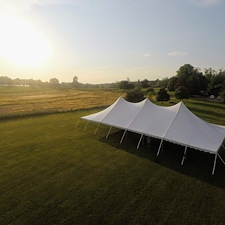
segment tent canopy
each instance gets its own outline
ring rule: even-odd
[[[132,103],[127,101],[121,97],[119,97],[116,102],[104,110],[100,112],[86,116],[80,117],[83,119],[103,124],[133,132],[139,133],[148,136],[157,138],[193,148],[215,154],[218,152],[223,143],[225,136],[225,127],[223,126],[212,124],[205,121],[196,116],[181,102],[180,102],[175,105],[167,107],[158,106],[146,99],[138,103]]]

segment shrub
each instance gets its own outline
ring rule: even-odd
[[[161,88],[157,94],[156,96],[156,100],[158,101],[162,101],[163,104],[163,101],[169,101],[170,99],[170,95],[168,94],[166,89],[165,88]]]
[[[152,87],[150,87],[145,90],[148,92],[152,92],[153,93],[154,92],[154,88]]]
[[[174,95],[176,99],[181,99],[179,100],[184,99],[188,99],[190,95],[189,91],[188,90],[188,89],[183,86],[179,86],[175,91]]]
[[[144,99],[144,95],[140,90],[134,89],[129,91],[128,91],[125,98],[127,101],[134,102],[139,102],[143,100]]]
[[[225,103],[225,89],[222,89],[224,90],[220,93],[221,101],[224,105]]]

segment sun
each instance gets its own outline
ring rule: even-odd
[[[0,38],[0,55],[12,63],[20,66],[31,67],[39,66],[49,59],[51,55],[51,50],[50,45],[40,32],[36,29],[31,24],[26,21],[19,18],[12,17],[6,16],[0,16],[0,27],[1,31]]]

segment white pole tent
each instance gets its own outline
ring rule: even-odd
[[[156,105],[147,99],[144,100],[138,103],[132,103],[127,101],[121,97],[119,97],[116,102],[104,110],[90,115],[81,117],[81,119],[87,120],[88,122],[85,129],[90,121],[98,123],[98,125],[103,124],[110,126],[110,130],[107,134],[106,138],[108,137],[112,127],[123,129],[124,132],[120,142],[122,142],[127,131],[135,132],[141,135],[137,147],[139,147],[143,135],[156,138],[161,139],[157,154],[158,156],[164,141],[167,141],[184,146],[184,156],[181,163],[183,165],[187,150],[187,148],[191,148],[210,153],[215,155],[212,173],[214,175],[217,159],[218,156],[225,165],[224,161],[219,153],[222,148],[224,148],[225,132],[225,126],[217,125],[206,122],[195,115],[181,102],[169,107],[164,107]],[[96,134],[98,126],[95,131]]]

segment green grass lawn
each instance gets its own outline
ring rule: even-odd
[[[183,149],[179,146],[166,143],[163,151],[157,159],[156,154],[159,141],[154,139],[150,146],[142,145],[138,151],[136,147],[139,136],[129,133],[123,143],[119,144],[122,133],[115,128],[107,140],[105,136],[109,128],[104,126],[100,126],[96,135],[92,135],[97,124],[88,125],[86,132],[82,132],[86,123],[82,120],[75,130],[75,124],[81,116],[95,112],[94,110],[88,110],[42,116],[30,117],[11,120],[1,120],[0,125],[0,213],[0,225],[17,224],[21,225],[82,224],[159,224],[163,225],[190,224],[208,225],[225,224],[225,181],[224,177],[225,167],[219,161],[214,176],[210,175],[213,163],[213,156],[209,154],[190,150],[184,166],[180,165]],[[200,115],[204,113],[204,118],[216,123],[218,116],[221,124],[225,125],[223,106],[216,111],[214,106],[200,105],[193,101],[187,102],[189,107],[198,108],[195,112]],[[218,114],[211,115],[211,111]]]

